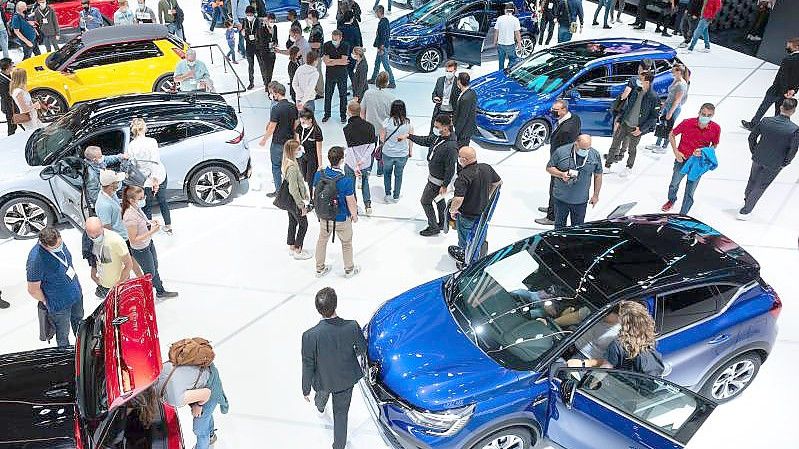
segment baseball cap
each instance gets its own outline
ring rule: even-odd
[[[117,172],[110,170],[100,170],[99,181],[101,186],[107,186],[115,182],[120,182],[126,179],[126,174],[121,172]]]

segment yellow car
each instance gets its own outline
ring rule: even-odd
[[[180,60],[184,58],[188,45],[179,38],[168,32],[166,26],[157,24],[139,24],[135,25],[109,26],[87,31],[71,40],[59,50],[45,55],[36,56],[20,62],[16,66],[26,69],[28,76],[28,88],[32,96],[48,106],[47,110],[42,110],[42,118],[47,121],[64,112],[73,105],[80,102],[125,94],[164,91],[170,92],[174,90],[173,71]]]

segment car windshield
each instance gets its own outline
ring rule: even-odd
[[[598,309],[585,298],[601,294],[595,290],[587,279],[567,264],[558,253],[537,235],[516,243],[476,262],[447,284],[447,294],[451,312],[465,334],[488,355],[507,368],[519,370],[530,370],[546,357],[567,337]]]
[[[554,48],[541,51],[534,54],[524,61],[516,65],[508,72],[507,76],[533,92],[547,94],[559,89],[583,68],[589,62],[606,54],[601,46],[593,46],[589,43],[587,46],[578,48]]]
[[[436,1],[428,3],[411,13],[409,16],[410,21],[428,26],[433,26],[448,20],[452,13],[473,2],[475,0],[449,0],[445,1]]]
[[[66,43],[58,50],[50,54],[45,61],[45,65],[51,70],[56,71],[74,55],[84,47],[81,37],[76,37]]]
[[[85,105],[78,105],[71,110],[46,127],[35,132],[30,138],[26,147],[26,159],[29,165],[34,166],[40,166],[47,165],[53,162],[54,157],[69,145],[76,133],[81,129],[82,125],[87,119],[91,109]]]

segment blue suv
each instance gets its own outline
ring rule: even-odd
[[[599,136],[612,136],[611,106],[615,98],[620,94],[631,77],[636,76],[639,63],[644,59],[652,59],[655,64],[654,91],[664,100],[672,80],[671,66],[678,61],[674,49],[658,42],[638,39],[609,38],[595,40],[570,42],[539,51],[505,72],[497,72],[475,79],[472,84],[478,100],[477,122],[478,130],[474,140],[501,145],[512,145],[520,151],[536,150],[547,142],[555,123],[549,113],[552,103],[562,97],[569,102],[570,110],[580,115],[583,133]]]
[[[417,287],[383,304],[364,330],[369,343],[361,385],[367,404],[386,442],[396,449],[529,449],[544,437],[567,449],[622,448],[673,449],[683,447],[717,405],[738,396],[753,381],[775,342],[781,300],[759,276],[759,265],[744,249],[709,226],[687,216],[658,214],[615,218],[542,233],[517,242],[472,263],[462,271]],[[670,370],[664,378],[604,368],[568,368],[563,361],[585,355],[604,319],[622,299],[646,303],[656,322],[657,346]]]
[[[508,0],[435,0],[392,22],[388,51],[389,62],[402,67],[411,66],[421,72],[433,72],[447,59],[452,59],[473,65],[480,65],[483,57],[496,56],[497,50],[494,41],[496,19],[503,14]],[[517,56],[524,59],[534,51],[536,36],[538,32],[536,13],[528,8],[526,0],[513,0],[518,12],[517,16],[521,24],[522,43],[521,50],[517,50]]]

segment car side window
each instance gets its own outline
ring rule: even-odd
[[[188,122],[171,123],[152,125],[148,125],[147,136],[155,139],[159,144],[159,146],[165,146],[174,144],[186,139],[208,133],[214,130],[212,127],[204,123]]]
[[[620,76],[618,75],[629,77],[638,75],[639,61],[625,61],[623,62],[617,62],[613,64],[613,72],[614,76]]]
[[[79,145],[79,150],[80,154],[78,156],[82,157],[85,150],[88,146],[98,146],[101,150],[103,155],[114,155],[123,153],[125,148],[124,140],[125,136],[124,131],[116,129],[94,135],[82,141]]]
[[[655,74],[657,75],[666,72],[670,71],[673,61],[667,60],[655,60]]]
[[[483,11],[480,11],[461,17],[457,21],[456,26],[456,30],[475,33],[480,33],[483,21],[484,13]]]
[[[117,51],[117,63],[125,62],[150,58],[159,57],[163,55],[160,49],[152,41],[143,41],[139,42],[126,42],[115,44],[115,47]]]
[[[104,45],[102,46],[94,47],[86,50],[76,57],[76,59],[69,65],[69,69],[74,71],[88,68],[101,66],[115,63],[117,55],[114,45]]]
[[[599,66],[588,70],[577,78],[573,84],[582,97],[597,98],[607,98],[610,96],[609,83],[607,83],[608,74],[608,70],[606,66]]]
[[[665,334],[684,327],[714,315],[718,310],[717,300],[718,292],[714,287],[704,286],[672,293],[659,297],[656,321],[658,329],[656,329],[659,334]]]

